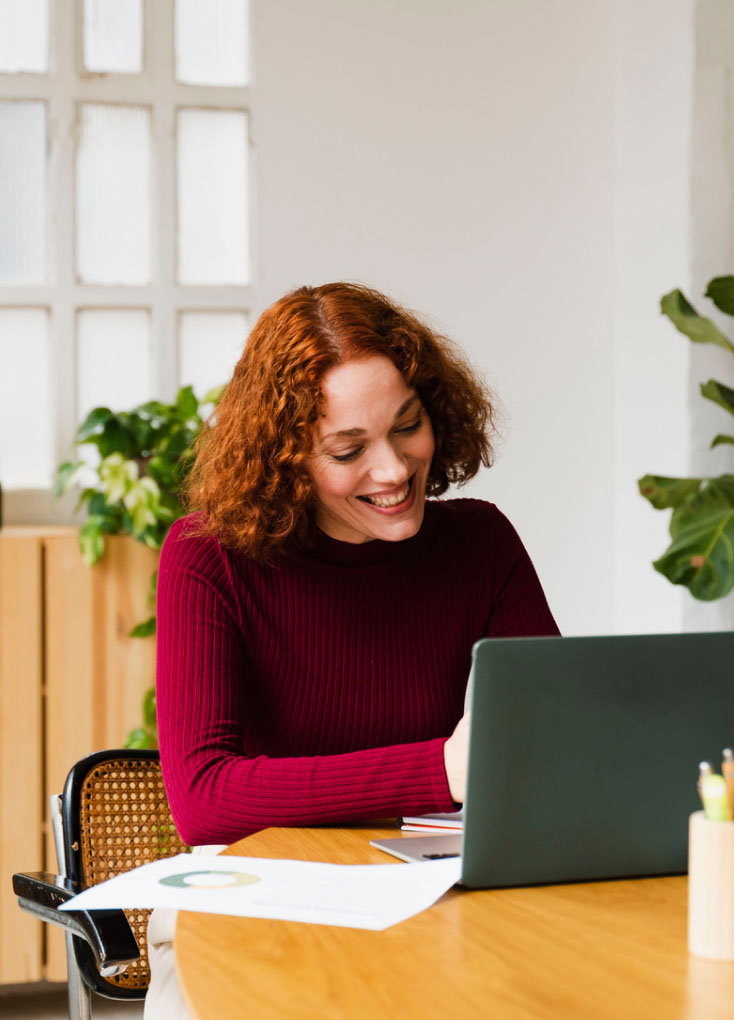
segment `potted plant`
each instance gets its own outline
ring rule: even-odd
[[[685,585],[696,599],[708,601],[724,597],[734,586],[734,474],[723,474],[716,477],[675,478],[647,475],[638,481],[640,493],[657,509],[671,509],[670,531],[671,544],[652,565],[673,583]],[[661,310],[682,333],[695,343],[714,344],[734,355],[734,344],[711,319],[699,314],[679,290],[674,290],[661,299]],[[734,317],[734,276],[721,276],[710,280],[705,294],[722,313]],[[734,389],[717,380],[709,380],[700,386],[701,395],[734,416]],[[725,444],[734,444],[734,434],[716,434],[710,448]]]
[[[54,492],[57,497],[74,487],[80,491],[76,509],[85,508],[87,517],[79,532],[80,550],[85,563],[92,568],[104,554],[106,535],[125,533],[155,550],[159,550],[173,522],[186,512],[178,494],[192,463],[192,443],[199,429],[218,402],[224,387],[211,390],[199,400],[190,385],[180,389],[174,403],[149,401],[128,411],[114,412],[106,407],[96,407],[87,415],[75,434],[75,444],[94,447],[98,453],[91,458],[65,462],[58,468]],[[125,747],[157,747],[155,715],[155,691],[152,687],[143,698],[143,725],[129,733]],[[131,636],[142,638],[155,634],[155,592],[157,576],[154,572],[147,592],[151,615],[131,630]]]

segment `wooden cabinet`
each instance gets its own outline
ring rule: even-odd
[[[43,946],[41,924],[20,912],[10,884],[13,871],[41,868],[44,859],[43,836],[43,691],[42,552],[40,542],[29,535],[18,535],[13,542],[0,538],[0,979],[3,983],[39,980],[43,975]]]
[[[9,527],[0,529],[0,984],[42,980],[66,980],[66,969],[62,935],[19,911],[9,878],[14,870],[56,870],[55,851],[47,817],[48,796],[61,790],[70,766],[82,756],[95,750],[121,746],[128,732],[140,724],[142,695],[154,682],[155,640],[129,638],[130,629],[151,613],[145,601],[158,554],[126,536],[110,536],[104,559],[91,570],[84,565],[79,552],[75,527]]]

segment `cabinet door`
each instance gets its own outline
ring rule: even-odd
[[[97,750],[121,747],[128,733],[142,723],[141,705],[144,692],[155,684],[155,638],[129,638],[129,630],[151,614],[146,598],[159,555],[127,536],[108,536],[104,558],[90,570],[81,559],[76,534],[49,535],[45,544],[46,658],[46,785],[49,793],[60,792],[70,767],[83,756]],[[65,980],[65,958],[61,931],[49,930],[46,980]],[[54,861],[52,836],[49,831],[47,857]]]
[[[10,881],[12,872],[39,870],[43,867],[42,819],[43,815],[42,762],[42,542],[38,535],[0,532],[0,834],[0,984],[41,980],[42,975],[43,924],[19,910]]]

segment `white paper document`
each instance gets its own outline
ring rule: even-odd
[[[243,857],[182,854],[142,866],[90,888],[60,906],[62,910],[163,907],[184,910],[276,919],[375,930],[383,930],[428,908],[461,877],[460,857],[410,864],[346,865]]]

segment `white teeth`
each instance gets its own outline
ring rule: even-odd
[[[408,496],[410,485],[409,485],[400,493],[387,499],[382,499],[377,497],[367,496],[363,497],[371,504],[382,508],[387,508],[395,506],[403,502]]]

